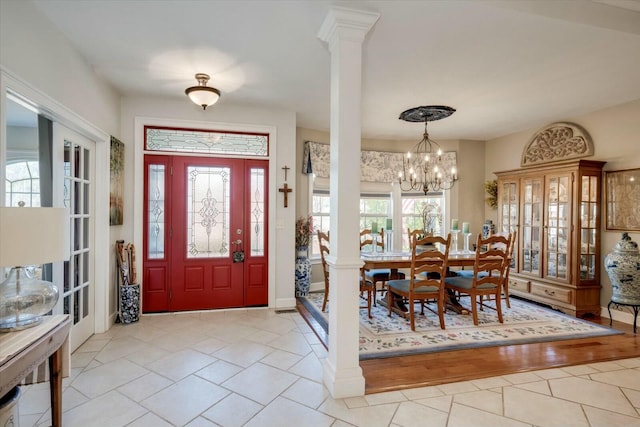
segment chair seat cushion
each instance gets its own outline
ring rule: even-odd
[[[408,293],[410,288],[411,281],[408,278],[403,280],[392,280],[386,283],[390,291],[396,291],[404,293]],[[414,289],[414,294],[427,293],[431,293],[438,292],[439,288],[436,286],[421,286]]]
[[[391,273],[391,269],[373,269],[365,271],[365,276],[369,279],[376,281],[385,281],[389,280]],[[405,279],[405,274],[401,272],[398,272],[398,279]]]
[[[468,278],[472,278],[474,275],[474,271],[472,270],[458,270],[460,271],[456,271],[457,276]],[[480,271],[482,272],[479,272],[478,277],[486,277],[488,276],[488,272],[484,271]]]
[[[467,277],[455,276],[453,277],[449,277],[445,278],[445,283],[448,285],[453,286],[457,288],[468,290],[472,288],[473,284],[473,277]],[[495,289],[496,285],[492,283],[486,283],[478,285],[477,289],[486,290]]]

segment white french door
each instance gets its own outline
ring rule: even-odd
[[[95,142],[55,122],[53,126],[54,153],[53,160],[54,202],[56,206],[63,206],[69,209],[70,255],[70,259],[54,266],[55,283],[59,284],[60,299],[53,313],[60,314],[69,314],[72,322],[70,337],[71,351],[75,350],[94,333],[95,302],[94,277],[94,233],[95,199],[93,190],[95,183]]]

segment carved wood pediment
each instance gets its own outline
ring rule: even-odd
[[[530,139],[523,152],[521,162],[521,167],[550,163],[591,156],[595,153],[592,139],[586,130],[577,124],[565,122],[557,122],[549,125],[540,130]]]

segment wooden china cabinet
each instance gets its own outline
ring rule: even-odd
[[[575,160],[495,173],[498,178],[498,231],[517,231],[518,236],[509,279],[509,293],[546,304],[565,313],[580,317],[600,314],[600,272],[601,260],[600,249],[601,197],[601,179],[604,162],[587,160]]]

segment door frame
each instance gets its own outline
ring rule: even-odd
[[[42,115],[95,142],[95,177],[108,177],[110,172],[109,166],[110,136],[87,120],[3,67],[0,67],[0,141],[6,141],[6,118],[4,112],[8,92],[30,105]],[[108,217],[109,207],[109,179],[97,179],[94,187],[95,197],[95,232],[94,272],[95,276],[94,299],[95,314],[94,323],[94,333],[105,333],[115,321],[115,313],[110,313],[110,303],[115,302],[109,291],[110,276],[110,263],[95,262],[99,258],[112,260]],[[4,149],[0,149],[0,164],[6,164],[5,153]],[[0,189],[0,196],[4,201],[4,184]],[[4,178],[4,168],[0,168],[0,178]]]
[[[134,167],[133,194],[144,194],[144,163],[145,145],[144,126],[155,126],[173,128],[182,128],[236,132],[261,133],[269,135],[269,145],[268,156],[259,158],[269,162],[268,171],[268,217],[268,236],[275,236],[276,210],[277,187],[276,180],[271,178],[276,176],[276,146],[277,142],[275,126],[259,125],[236,123],[227,123],[203,121],[199,122],[174,119],[165,119],[149,117],[134,117]],[[275,246],[275,239],[271,238],[267,241],[268,249],[268,308],[275,308],[276,298],[275,279],[276,275]],[[133,240],[135,247],[144,248],[143,240],[144,202],[143,197],[135,197],[133,205]],[[136,262],[137,271],[142,271],[142,256],[138,256]],[[233,156],[215,155],[216,157],[245,158],[253,158],[250,156]]]

